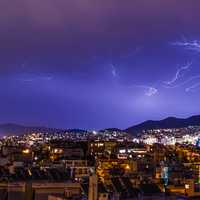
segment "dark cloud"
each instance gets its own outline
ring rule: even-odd
[[[174,46],[170,44],[185,38],[189,40],[199,39],[200,29],[198,20],[200,16],[199,8],[200,2],[193,0],[150,0],[132,0],[128,1],[114,0],[109,1],[83,0],[12,0],[14,1],[0,0],[0,82],[1,100],[0,109],[4,113],[0,117],[0,121],[14,121],[29,124],[41,124],[65,127],[73,127],[100,128],[108,126],[125,127],[132,123],[149,118],[159,118],[165,115],[188,115],[197,111],[198,103],[194,98],[198,100],[199,95],[196,89],[197,82],[195,82],[195,92],[191,94],[185,92],[185,88],[167,89],[161,84],[175,75],[177,68],[193,60],[192,70],[196,74],[200,73],[198,68],[199,56],[196,52],[189,52],[180,46]],[[185,74],[184,80],[190,78],[190,74]],[[185,103],[181,102],[183,98],[187,99]],[[169,101],[165,102],[166,97]]]

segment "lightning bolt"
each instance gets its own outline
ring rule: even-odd
[[[200,86],[200,82],[199,82],[195,84],[194,84],[191,86],[186,88],[185,91],[187,92],[191,92],[196,91],[200,89],[199,86]]]
[[[175,88],[183,86],[187,84],[189,84],[191,85],[185,88],[185,92],[192,92],[200,89],[200,82],[195,83],[191,81],[194,81],[200,79],[200,75],[196,75],[191,77],[185,81],[179,84],[173,85],[179,78],[180,76],[181,78],[181,73],[186,70],[190,67],[192,63],[189,63],[189,64],[184,67],[186,68],[182,68],[178,70],[175,76],[171,81],[165,82],[164,83],[168,86],[164,86],[164,87],[169,88]],[[185,37],[183,35],[183,40],[180,42],[176,42],[172,43],[172,45],[177,46],[183,47],[184,49],[197,52],[198,53],[200,53],[200,41],[198,40],[187,41]]]
[[[184,66],[179,68],[176,72],[173,78],[169,81],[168,81],[162,82],[167,85],[171,85],[175,83],[179,78],[183,76],[184,71],[188,70],[192,64],[192,62],[191,62],[189,63],[188,63]]]
[[[188,79],[185,81],[179,84],[175,85],[167,86],[163,86],[166,88],[177,88],[185,85],[195,80],[200,79],[200,75],[195,75],[197,76],[193,76]]]
[[[117,71],[114,65],[112,63],[111,65],[111,72],[113,77],[116,78],[117,76]]]
[[[24,75],[26,76],[23,76],[17,79],[18,80],[24,82],[28,82],[26,83],[30,82],[29,83],[36,81],[49,81],[53,79],[53,77],[51,76],[42,76],[30,75],[32,76],[28,75]]]
[[[196,52],[200,53],[200,41],[196,40],[195,40],[188,42],[186,40],[182,42],[176,42],[172,43],[172,45],[177,46],[181,46],[188,50],[196,51]]]

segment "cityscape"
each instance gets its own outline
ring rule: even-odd
[[[167,199],[169,200],[200,199],[200,126],[189,126],[181,128],[169,128],[145,130],[137,134],[128,133],[119,129],[106,129],[98,131],[70,130],[51,133],[45,132],[31,132],[20,135],[8,135],[1,138],[0,143],[0,191],[2,200],[65,200],[70,199],[79,200],[107,200],[111,199],[116,200],[151,200]],[[193,118],[199,118],[200,116],[193,116]]]
[[[105,0],[0,0],[0,200],[200,200],[200,11],[200,0]]]

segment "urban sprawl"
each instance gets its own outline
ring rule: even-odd
[[[80,200],[152,200],[200,199],[200,126],[176,129],[168,129],[148,130],[136,135],[131,135],[122,131],[109,129],[101,131],[81,131],[77,130],[58,133],[29,133],[19,136],[6,136],[0,139],[0,200],[65,200],[69,199]]]

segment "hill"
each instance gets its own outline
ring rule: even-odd
[[[171,128],[178,128],[192,126],[200,126],[200,115],[196,115],[188,118],[183,118],[169,117],[165,119],[156,121],[150,120],[144,122],[137,125],[132,126],[124,130],[127,132],[132,134],[136,134],[141,132],[144,130],[158,129]]]
[[[43,127],[29,127],[16,124],[8,123],[6,124],[1,124],[0,127],[0,134],[1,136],[6,135],[19,135],[27,133],[38,132],[49,132],[47,133],[60,132],[64,130],[59,129]]]

